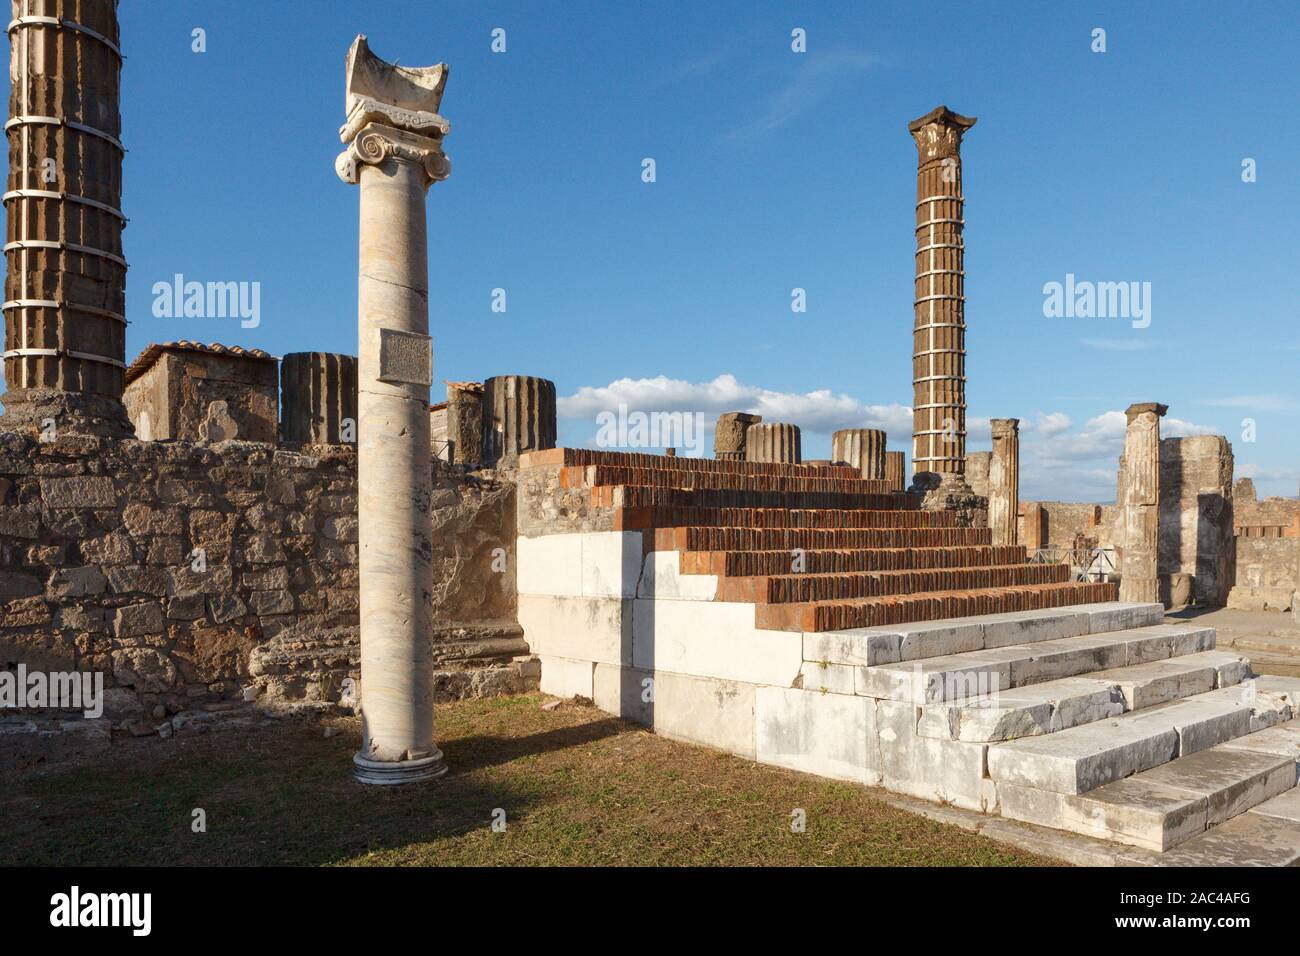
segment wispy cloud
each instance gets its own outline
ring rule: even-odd
[[[863,72],[878,65],[882,60],[874,54],[849,49],[791,55],[790,71],[785,81],[768,96],[755,116],[730,131],[726,136],[731,139],[747,139],[778,129],[824,100],[837,89]]]
[[[1277,394],[1258,394],[1256,395],[1244,395],[1207,399],[1197,399],[1196,404],[1214,407],[1237,408],[1259,411],[1288,411],[1297,409],[1297,404],[1294,398]]]
[[[1078,340],[1080,344],[1087,348],[1108,351],[1139,351],[1151,348],[1156,344],[1154,340],[1143,338],[1109,339],[1086,338]]]

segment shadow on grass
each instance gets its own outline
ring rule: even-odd
[[[0,841],[6,846],[5,865],[317,865],[356,860],[365,862],[365,854],[453,840],[480,830],[490,839],[494,810],[502,807],[513,820],[547,797],[542,787],[489,770],[520,758],[587,744],[621,732],[620,721],[610,719],[518,737],[481,736],[452,739],[443,746],[451,771],[435,783],[391,788],[364,786],[350,778],[355,741],[349,733],[324,739],[319,729],[295,728],[254,735],[243,741],[198,739],[184,748],[133,760],[129,755],[105,765],[82,765],[20,780],[0,794]],[[207,832],[193,832],[194,811],[203,810]]]

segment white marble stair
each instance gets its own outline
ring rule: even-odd
[[[1182,624],[1159,624],[1151,626],[1089,634],[956,653],[904,662],[880,664],[858,668],[857,692],[864,696],[923,705],[962,700],[1066,678],[1143,664],[1214,649],[1214,629]]]
[[[990,743],[1048,734],[1239,683],[1252,675],[1249,660],[1237,654],[1216,651],[1203,651],[1153,662],[1141,663],[1009,689],[971,699],[922,705],[916,732],[921,737]]]
[[[1300,793],[1294,790],[1300,756],[1300,720],[1291,720],[1226,741],[1077,794],[999,782],[1000,811],[1006,817],[1163,852],[1182,846],[1183,852],[1160,859],[1167,864],[1242,862],[1241,853],[1227,853],[1223,834],[1277,844],[1277,850],[1260,849],[1267,862],[1293,863],[1300,859]],[[1237,823],[1242,814],[1253,818]]]

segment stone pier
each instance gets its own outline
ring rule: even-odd
[[[450,460],[456,464],[476,465],[483,460],[483,414],[484,386],[477,382],[447,382],[447,419],[448,439],[450,443]]]
[[[906,487],[906,468],[905,453],[900,451],[885,451],[885,478],[889,481],[891,491],[902,492]]]
[[[860,469],[863,478],[872,479],[885,479],[886,434],[883,430],[869,429],[845,429],[834,432],[832,438],[832,462],[845,463]]]
[[[1158,556],[1159,534],[1160,446],[1160,418],[1167,413],[1167,406],[1157,403],[1137,403],[1127,408],[1127,427],[1123,454],[1120,461],[1117,503],[1120,519],[1119,549],[1120,601],[1159,601]]]
[[[483,438],[482,458],[485,465],[513,467],[522,453],[555,448],[557,435],[556,394],[554,383],[545,379],[530,376],[508,375],[489,378],[485,381],[482,403]]]
[[[1023,517],[1023,543],[1031,560],[1037,551],[1048,547],[1049,532],[1046,509],[1039,503],[1029,503],[1024,506]]]
[[[441,146],[450,124],[438,114],[448,66],[397,67],[373,56],[364,36],[357,36],[347,56],[346,120],[340,135],[347,147],[335,163],[341,179],[360,185],[358,423],[360,639],[363,704],[362,747],[354,758],[358,781],[387,785],[428,780],[446,772],[442,753],[434,742],[431,565],[433,547],[430,508],[432,489],[429,412],[432,359],[428,317],[428,273],[426,195],[431,184],[449,176],[450,164]]]
[[[745,460],[746,434],[748,426],[762,422],[761,416],[742,412],[729,412],[720,415],[715,426],[714,447],[714,458],[721,460]]]
[[[1019,511],[1018,485],[1019,479],[1019,458],[1018,419],[991,419],[993,448],[989,464],[988,492],[989,504],[989,524],[992,531],[992,545],[1017,545],[1017,518]]]
[[[753,462],[801,463],[801,437],[799,427],[792,424],[778,423],[758,423],[747,426],[745,441],[745,460]]]
[[[977,120],[951,112],[946,106],[940,106],[907,125],[918,149],[913,368],[914,390],[913,475],[930,472],[942,475],[961,475],[964,470],[966,427],[965,423],[964,262],[962,172],[960,150],[962,136]]]
[[[119,31],[116,0],[44,0],[16,3],[8,31],[11,43],[10,119],[6,125],[10,160],[5,204],[7,216],[4,371],[7,388],[0,428],[18,430],[128,436],[133,432],[122,402],[125,368],[125,263],[121,235],[126,221],[121,208],[123,145],[121,141]]]
[[[357,416],[357,359],[350,355],[316,352],[300,352],[283,355],[280,368],[282,421],[280,425],[284,442],[307,444],[341,444],[355,441]]]

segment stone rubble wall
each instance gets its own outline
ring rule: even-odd
[[[311,445],[295,450],[239,441],[208,445],[64,436],[50,443],[15,433],[0,433],[0,666],[104,672],[106,687],[130,690],[149,708],[175,713],[199,701],[249,697],[260,693],[286,697],[341,693],[341,678],[351,671],[335,648],[314,661],[308,654],[293,672],[309,678],[285,683],[250,673],[250,656],[288,633],[315,639],[358,625],[356,455],[351,445]],[[433,637],[439,667],[454,672],[501,666],[527,653],[516,619],[514,486],[510,474],[476,473],[434,462],[434,550],[430,591],[440,625]],[[503,683],[462,677],[439,686],[460,695]]]

